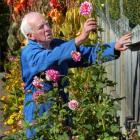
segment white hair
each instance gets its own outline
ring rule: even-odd
[[[25,15],[23,19],[22,20],[20,28],[21,32],[27,40],[28,38],[27,34],[29,33],[33,33],[33,30],[29,23],[29,21],[28,20],[32,17],[30,16],[34,14],[37,12],[30,12],[29,14]]]

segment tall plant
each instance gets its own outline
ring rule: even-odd
[[[110,94],[104,93],[103,89],[109,86],[113,86],[116,84],[106,78],[105,74],[106,74],[104,66],[99,64],[95,64],[89,68],[86,68],[84,71],[80,69],[78,70],[79,74],[74,74],[72,79],[70,76],[71,86],[65,89],[64,88],[65,92],[70,91],[70,99],[68,103],[63,100],[58,94],[61,89],[56,88],[52,91],[46,94],[42,93],[37,94],[34,99],[39,106],[41,102],[45,103],[52,102],[51,109],[46,113],[48,114],[44,113],[42,117],[38,117],[38,109],[36,115],[36,121],[31,124],[26,123],[26,127],[32,129],[36,130],[36,135],[33,139],[43,138],[53,140],[73,139],[76,140],[89,140],[87,139],[93,140],[97,139],[98,140],[119,140],[121,134],[119,125],[116,113],[117,109],[115,105],[115,100],[110,98]],[[63,77],[62,83],[69,78],[67,77]],[[46,82],[46,77],[45,80]]]

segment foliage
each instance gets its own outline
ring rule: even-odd
[[[1,71],[5,70],[3,68],[5,56],[8,49],[7,50],[8,46],[7,43],[8,29],[10,24],[9,21],[9,16],[10,18],[9,14],[9,10],[7,5],[3,3],[5,2],[1,1],[0,2],[0,10],[1,8],[0,17],[0,28],[1,26],[0,33],[0,43],[1,41],[0,46],[0,71]]]
[[[130,22],[130,26],[133,27],[137,25],[138,24],[140,24],[140,11],[139,13],[140,9],[140,4],[139,0],[135,0],[131,1],[132,0],[127,0],[127,4],[124,5],[124,9],[125,15],[129,18]]]
[[[4,79],[5,81],[5,90],[7,94],[6,96],[2,96],[0,99],[0,100],[3,104],[3,108],[0,108],[3,110],[3,114],[4,124],[12,127],[4,134],[14,132],[18,130],[22,127],[22,122],[23,114],[22,116],[23,110],[23,98],[24,96],[22,87],[21,83],[20,71],[19,58],[15,57],[10,57],[9,60],[10,60],[9,63],[8,62],[6,66],[5,64],[5,70],[8,72],[5,75]]]
[[[140,12],[139,14],[140,8],[140,4],[139,0],[123,0],[123,5],[121,5],[123,9],[124,14],[130,21],[129,20],[130,24],[130,25],[132,28],[138,24],[140,24]],[[115,0],[117,1],[113,0],[113,1],[111,0],[106,1],[108,2],[109,8],[109,12],[111,19],[112,19],[116,20],[120,18],[120,0]],[[104,1],[103,3],[105,4]]]
[[[22,140],[27,140],[27,137],[26,139],[25,135],[23,131],[20,131],[16,132],[14,134],[10,134],[2,138],[2,140],[17,140],[15,139]]]
[[[109,139],[114,140],[118,140],[121,135],[119,125],[116,116],[116,112],[117,108],[115,106],[114,99],[109,98],[111,97],[102,91],[105,87],[116,85],[112,81],[108,80],[105,75],[106,73],[103,65],[96,64],[91,67],[84,69],[86,70],[80,69],[75,73],[71,79],[71,86],[65,89],[65,91],[71,91],[70,97],[70,101],[75,100],[78,102],[78,106],[76,106],[72,111],[67,102],[66,104],[58,94],[60,91],[56,88],[52,91],[44,95],[48,103],[49,101],[53,102],[51,109],[47,112],[47,116],[45,112],[42,117],[37,117],[35,123],[31,125],[28,123],[27,127],[36,129],[36,135],[33,139],[43,138],[52,140],[65,139],[69,139],[69,137],[76,140],[87,139],[96,140],[94,139],[100,140],[98,139],[105,140]],[[79,77],[78,71],[82,75]],[[65,81],[68,78],[64,78]]]

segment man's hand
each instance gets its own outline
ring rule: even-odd
[[[83,43],[84,43],[84,42],[88,37],[90,32],[92,31],[93,32],[97,32],[97,22],[92,18],[90,18],[85,21],[87,22],[85,22],[83,27],[82,30],[81,34],[77,37],[75,39],[75,43],[78,47],[79,46]]]
[[[84,39],[87,39],[90,32],[93,31],[91,32],[96,32],[97,30],[97,23],[93,18],[89,18],[84,24],[81,35]]]
[[[128,49],[127,45],[128,45],[132,43],[131,38],[132,38],[132,34],[131,33],[127,33],[129,34],[126,34],[119,38],[115,45],[115,49],[119,51],[124,51]]]

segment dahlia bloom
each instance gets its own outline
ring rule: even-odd
[[[57,71],[52,69],[48,69],[50,70],[45,71],[45,76],[48,81],[58,82],[60,78],[60,73]]]
[[[37,92],[33,93],[33,100],[36,101],[37,101],[40,95],[44,94],[44,92],[42,91],[35,91]]]
[[[78,108],[79,104],[76,100],[72,100],[68,102],[68,107],[72,110],[74,110]]]
[[[41,84],[42,80],[41,80],[36,76],[35,75],[33,82],[32,83],[36,88],[41,89],[43,88],[43,84]]]
[[[76,51],[72,51],[71,54],[72,58],[75,62],[79,62],[81,59],[81,54],[80,53]]]
[[[83,15],[88,15],[92,12],[93,8],[91,3],[86,1],[82,3],[81,2],[80,10],[80,14]]]
[[[12,62],[17,62],[19,59],[18,58],[14,56],[12,56],[8,57],[9,61]]]

